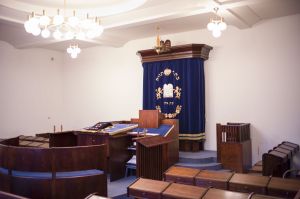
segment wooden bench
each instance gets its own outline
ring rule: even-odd
[[[239,191],[229,190],[225,190],[213,188],[201,187],[190,185],[175,183],[166,182],[148,179],[140,178],[127,187],[127,195],[137,198],[161,199],[180,199],[184,198],[193,199],[199,198],[208,199],[244,199],[269,199],[290,198],[299,199],[300,193],[300,180],[283,179],[274,177],[269,182],[269,178],[266,183],[266,177],[262,176],[259,176],[263,178],[251,178],[256,176],[247,175],[249,176],[248,180],[246,174],[233,174],[238,175],[235,181],[239,181],[238,187],[234,187]],[[264,192],[264,194],[258,193],[256,192]],[[249,180],[250,178],[250,182],[243,182]],[[254,189],[254,192],[250,191]],[[244,186],[242,188],[239,186]]]
[[[28,198],[27,198],[13,194],[6,192],[0,191],[0,199],[30,199]]]
[[[75,147],[63,147],[43,148],[11,146],[0,144],[0,186],[1,190],[26,197],[39,199],[42,198],[83,198],[92,193],[97,192],[103,196],[107,196],[106,158],[106,146],[104,145],[85,146]]]
[[[229,181],[233,175],[233,173],[229,172],[212,171],[206,170],[202,170],[195,178],[195,184],[196,186],[207,187],[213,187],[219,189],[228,190],[229,185]]]
[[[195,179],[196,175],[200,172],[200,170],[191,168],[183,167],[171,166],[164,174],[164,179],[165,181],[178,183],[190,185],[195,185]]]
[[[250,195],[249,198],[250,199],[283,199],[280,197],[281,198],[272,196],[257,194],[254,193]]]
[[[265,194],[267,193],[267,186],[269,182],[270,178],[265,176],[257,176],[245,174],[237,174],[237,173],[233,175],[229,182],[229,190],[233,191],[249,193],[254,192],[254,193]]]
[[[300,180],[290,179],[285,179],[276,177],[272,177],[269,183],[267,188],[268,190],[268,195],[284,197],[293,198],[297,193],[300,188]]]
[[[212,188],[213,189],[209,189],[206,194],[201,198],[204,199],[248,199],[249,195],[250,194],[244,193],[233,192],[231,191],[223,190]]]
[[[170,186],[169,185],[165,191],[163,191],[162,195],[164,199],[180,199],[184,198],[193,199],[198,199],[202,198],[202,196],[206,194],[207,188],[193,186],[175,183],[172,183]]]
[[[168,182],[167,182],[155,180],[140,178],[139,178],[129,186],[128,185],[127,191],[127,195],[130,196],[137,198],[160,199],[161,199],[163,191],[172,183]]]
[[[300,188],[294,198],[295,199],[300,199]]]

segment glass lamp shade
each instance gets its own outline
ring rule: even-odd
[[[75,47],[75,51],[78,55],[81,51],[81,50],[78,46],[76,49]]]
[[[76,16],[71,16],[73,17],[69,17],[68,20],[69,24],[74,27],[75,26],[79,25],[78,24],[79,20]]]
[[[96,32],[93,30],[89,31],[88,31],[86,35],[87,38],[91,39],[96,37]]]
[[[73,50],[71,49],[73,48],[69,47],[67,49],[67,53],[71,54]]]
[[[39,25],[39,21],[36,17],[32,17],[29,21],[32,28],[33,27],[38,26]]]
[[[73,59],[77,58],[78,54],[77,56],[77,53],[73,52],[71,54],[71,58],[73,58]]]
[[[84,40],[85,39],[85,35],[84,32],[80,31],[76,36],[77,39]]]
[[[48,26],[50,23],[50,18],[48,16],[42,15],[44,16],[41,16],[39,20],[39,24],[42,26]]]
[[[212,31],[214,29],[215,25],[215,23],[211,22],[210,21],[207,25],[207,29],[210,31]]]
[[[216,38],[220,37],[221,35],[221,31],[219,29],[215,29],[212,31],[212,35]]]
[[[24,27],[27,33],[31,33],[31,24],[29,20],[28,20],[24,23]]]
[[[50,36],[50,32],[46,27],[41,33],[42,37],[44,38],[48,38]]]
[[[57,30],[53,33],[53,37],[58,40],[61,39],[62,35],[62,33],[58,30]]]
[[[103,32],[104,30],[103,26],[99,25],[98,25],[95,30],[96,34],[96,36],[100,36]]]
[[[222,23],[221,21],[218,25],[220,30],[222,31],[227,29],[227,24],[226,23],[222,21]]]
[[[31,32],[34,36],[38,36],[41,32],[41,29],[38,27],[34,27],[31,31]]]
[[[64,21],[64,17],[61,15],[57,15],[55,16],[54,16],[53,20],[53,24],[56,25],[61,25]]]
[[[74,38],[74,33],[70,31],[66,33],[64,37],[69,40]]]

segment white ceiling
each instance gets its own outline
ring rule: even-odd
[[[263,20],[300,13],[300,0],[183,0],[137,0],[123,0],[70,0],[66,2],[68,11],[73,9],[80,10],[93,14],[102,15],[101,20],[105,29],[103,35],[93,40],[84,40],[78,41],[80,47],[85,48],[98,45],[113,46],[122,46],[127,42],[134,39],[156,36],[156,27],[159,26],[161,34],[168,34],[206,28],[209,18],[213,16],[213,8],[218,7],[220,16],[224,17],[227,24],[241,29],[250,28],[257,23]],[[58,8],[63,8],[64,0],[0,0],[0,40],[8,42],[17,48],[28,48],[37,47],[58,50],[65,50],[70,41],[59,41],[52,39],[44,39],[40,37],[35,37],[25,32],[23,24],[25,22],[30,11],[41,13],[43,8],[48,13],[54,12]],[[127,4],[133,9],[125,12],[115,14],[118,7]],[[147,1],[142,5],[137,5],[143,1]]]

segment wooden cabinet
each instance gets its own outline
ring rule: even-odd
[[[240,123],[228,123],[225,125],[217,124],[217,157],[218,161],[222,163],[224,169],[228,169],[240,173],[245,173],[251,167],[252,163],[252,154],[250,134],[250,124]]]

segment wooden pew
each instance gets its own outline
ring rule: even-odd
[[[9,158],[8,151],[8,146],[6,145],[0,144],[0,190],[7,192],[11,191],[10,190],[10,185],[9,187],[10,181],[9,174],[8,167],[9,169],[8,162],[8,156]]]
[[[217,189],[212,188],[207,191],[207,193],[201,198],[204,199],[248,199],[249,195],[250,194],[244,193],[242,193],[230,191]]]
[[[180,199],[184,198],[193,199],[197,199],[201,198],[206,194],[207,190],[207,188],[193,186],[181,184],[173,183],[165,189],[162,194],[162,198],[167,199]]]
[[[241,198],[250,199],[269,199],[290,198],[299,199],[300,189],[300,181],[296,180],[284,179],[273,177],[271,181],[267,183],[267,187],[265,187],[266,181],[264,176],[259,176],[263,179],[255,178],[250,178],[254,176],[243,174],[238,174],[238,179],[243,181],[238,185],[247,186],[251,187],[244,187],[239,192],[230,190],[232,191],[218,189],[214,188],[200,187],[191,185],[187,185],[176,183],[165,182],[149,179],[140,178],[127,187],[127,195],[138,198],[161,199],[159,198],[168,199],[196,198],[211,199],[243,199]],[[243,182],[245,180],[247,181],[247,176],[249,176],[250,182]],[[264,194],[259,194],[255,192],[264,192]],[[254,193],[249,189],[254,189],[255,191]],[[244,175],[242,177],[239,175]]]
[[[270,180],[270,177],[264,176],[260,176],[244,174],[239,174],[237,173],[233,175],[229,182],[229,190],[233,191],[249,193],[254,192],[254,193],[263,194],[267,194],[267,186]]]
[[[293,198],[297,193],[300,188],[300,182],[299,180],[291,179],[285,179],[276,177],[272,177],[268,185],[268,195],[284,197],[291,198]]]
[[[168,182],[167,182],[149,179],[139,178],[127,187],[127,195],[130,196],[138,198],[158,199],[161,199],[163,191],[172,183]]]
[[[207,187],[213,187],[219,189],[228,190],[229,188],[229,182],[232,177],[235,174],[231,172],[209,171],[210,170],[201,170],[199,174],[195,177],[195,184],[196,186]]]
[[[28,198],[27,198],[13,194],[6,192],[0,191],[0,199],[30,199]]]
[[[35,199],[52,198],[83,198],[92,193],[97,192],[103,196],[107,195],[106,160],[106,145],[101,145],[74,147],[37,148],[33,147],[6,146],[0,143],[0,175],[0,189],[14,194]]]
[[[200,171],[201,170],[191,168],[183,167],[172,166],[165,172],[164,173],[164,180],[169,182],[173,182],[190,185],[195,185],[195,178]]]
[[[300,188],[294,198],[295,199],[300,199]]]
[[[250,195],[249,198],[250,199],[283,199],[281,197],[277,197],[265,195],[257,194],[254,193]]]

